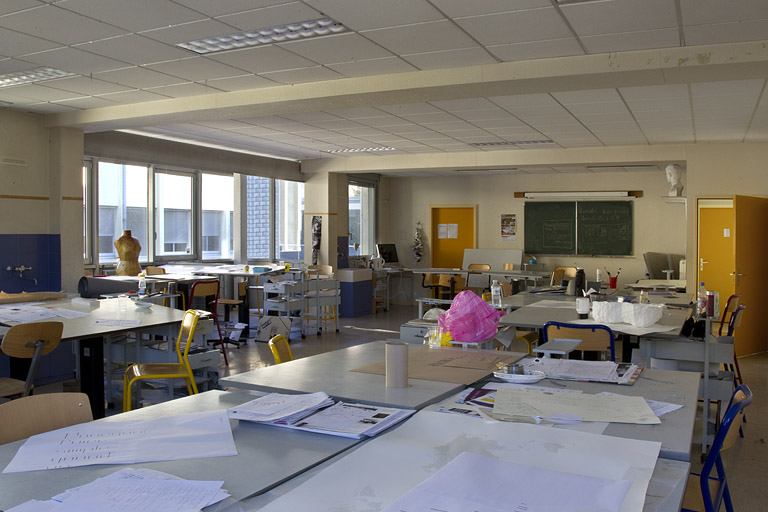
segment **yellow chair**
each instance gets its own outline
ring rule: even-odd
[[[227,328],[231,327],[230,322],[230,315],[232,307],[241,307],[245,302],[248,286],[247,280],[238,282],[238,298],[236,299],[220,298],[218,303],[224,305],[224,313],[225,333]],[[245,343],[245,340],[242,341],[238,340],[234,340],[227,337],[223,342],[232,344],[239,348],[241,343]]]
[[[190,395],[199,393],[197,388],[188,358],[188,353],[193,341],[200,314],[197,310],[187,310],[184,315],[175,345],[179,363],[143,363],[133,364],[126,368],[123,379],[123,412],[131,410],[131,386],[138,381],[152,379],[165,379],[184,378]],[[184,345],[182,350],[182,342]]]
[[[476,273],[491,270],[491,265],[487,264],[469,264],[467,268],[469,271],[467,275],[465,288],[481,294],[485,290],[489,290],[491,282],[489,274],[487,277],[487,285],[485,282],[479,283],[479,281],[482,281],[483,276]],[[478,285],[482,283],[482,286]]]
[[[12,326],[4,336],[0,345],[0,350],[10,357],[31,359],[30,367],[27,373],[26,381],[10,378],[0,378],[0,397],[28,396],[32,390],[34,378],[40,357],[51,352],[59,345],[63,330],[63,323],[59,322],[35,322]]]
[[[268,343],[276,365],[281,363],[294,360],[289,343],[285,336],[281,335],[275,335]]]
[[[510,271],[514,270],[514,263],[504,263],[503,266],[503,270],[506,271]]]
[[[221,330],[218,315],[218,304],[219,300],[220,284],[218,279],[207,279],[194,282],[190,288],[188,304],[192,309],[193,301],[197,296],[206,302],[203,311],[207,312],[212,317],[218,333],[219,339],[208,342],[218,344],[224,357],[225,365],[228,366],[228,358],[225,348],[226,342]]]
[[[149,275],[161,275],[166,273],[166,270],[164,268],[155,266],[147,266],[144,270],[144,274],[148,276]]]
[[[577,267],[556,266],[553,271],[550,285],[553,286],[560,285],[564,281],[575,279],[577,271]]]
[[[457,274],[440,274],[438,281],[438,290],[440,290],[440,297],[453,299],[458,292],[465,290],[466,280],[463,276]]]
[[[88,396],[83,393],[51,393],[47,394],[33,395],[14,400],[0,405],[0,445],[27,438],[34,435],[86,422],[92,421],[93,417]]]

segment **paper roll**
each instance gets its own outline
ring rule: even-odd
[[[386,386],[394,388],[404,388],[408,387],[408,348],[407,344],[400,342],[386,342],[385,370],[386,380]]]

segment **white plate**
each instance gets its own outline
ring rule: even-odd
[[[494,376],[503,380],[506,382],[522,384],[529,384],[538,382],[547,377],[544,372],[536,370],[526,371],[526,374],[511,374],[499,372],[494,372]]]
[[[147,309],[151,307],[152,303],[147,301],[137,300],[134,299],[133,301],[136,307],[140,309]]]

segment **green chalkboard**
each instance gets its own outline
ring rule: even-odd
[[[576,202],[526,202],[524,210],[524,226],[525,252],[529,254],[576,254]]]
[[[577,205],[577,253],[581,255],[632,255],[633,247],[633,206],[631,201],[579,201]]]
[[[526,202],[524,212],[524,234],[525,252],[529,254],[588,255],[632,255],[633,247],[633,206],[631,201],[569,201],[567,202]]]

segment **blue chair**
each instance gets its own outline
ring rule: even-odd
[[[699,478],[689,478],[688,485],[684,499],[682,510],[690,512],[696,511],[715,512],[720,510],[720,505],[725,503],[726,512],[733,512],[733,508],[720,451],[728,448],[736,441],[736,429],[731,428],[744,413],[744,409],[752,403],[753,394],[747,385],[740,385],[735,391],[730,401],[724,417],[716,435],[700,474],[691,472],[691,475]]]
[[[551,321],[544,324],[542,331],[542,342],[545,343],[549,340],[554,339],[574,339],[583,340],[579,350],[584,351],[597,351],[601,352],[610,351],[610,360],[615,362],[615,335],[613,331],[605,325],[597,324],[574,324]]]

